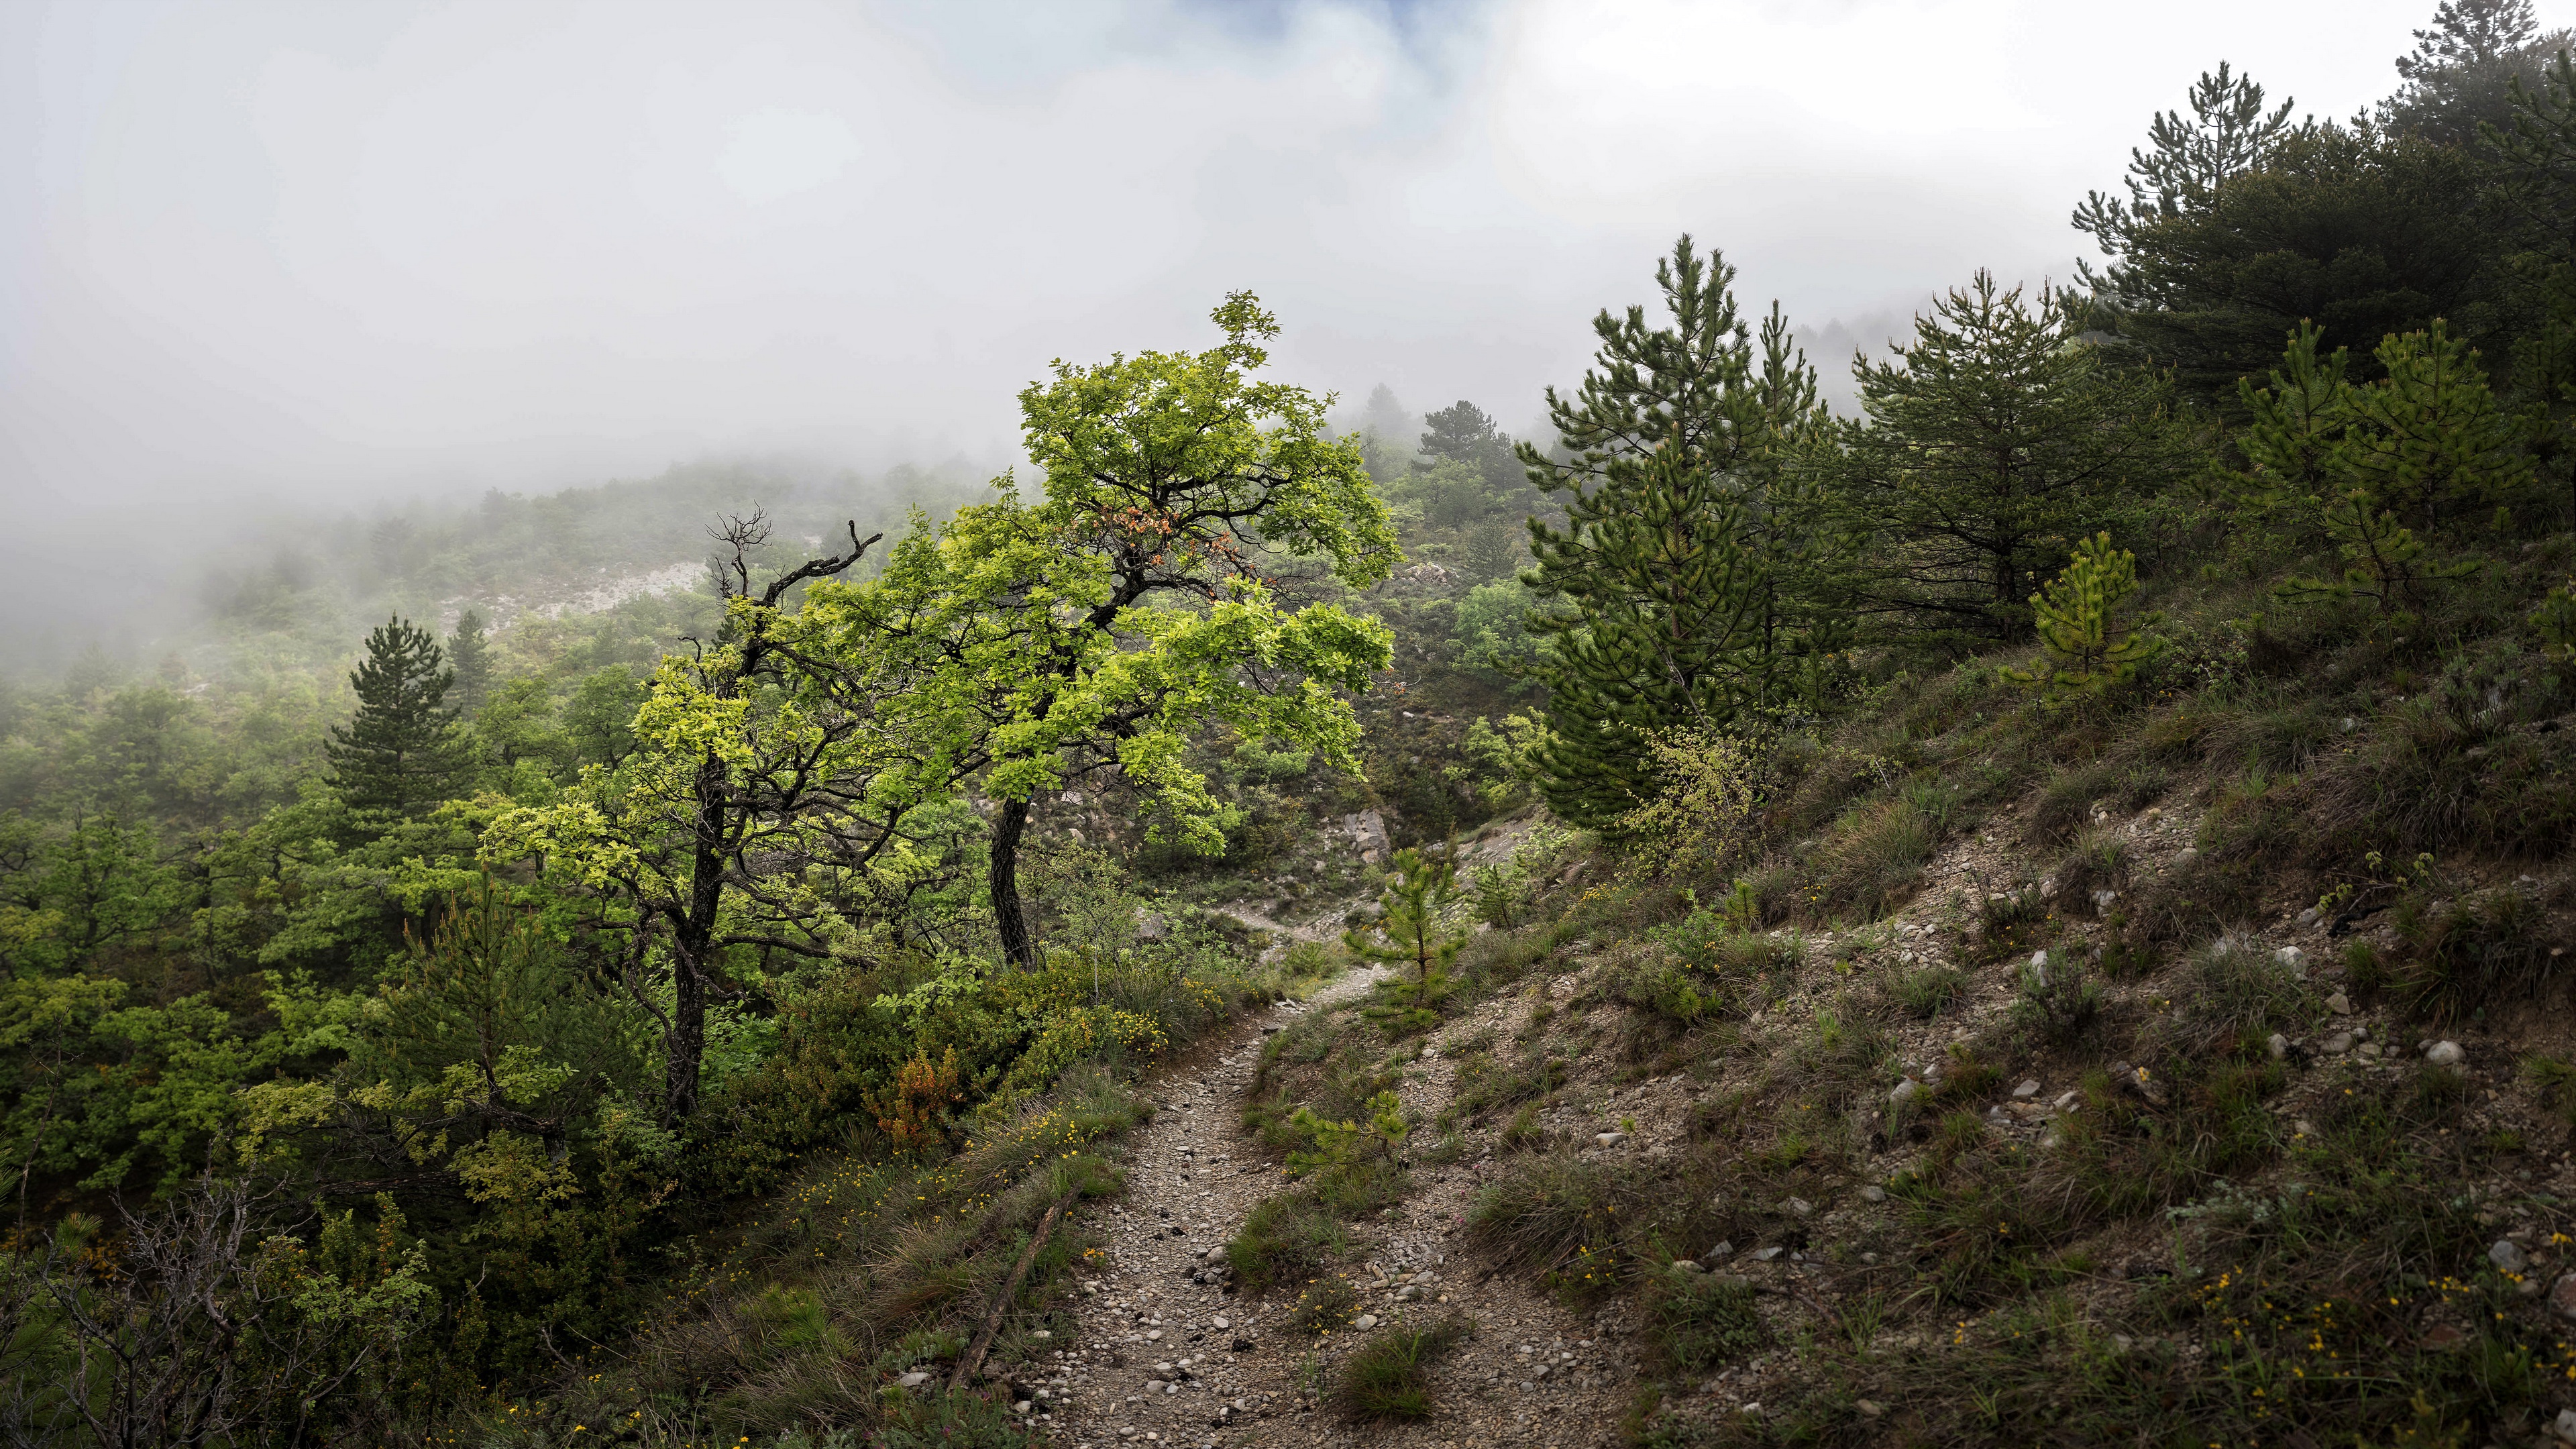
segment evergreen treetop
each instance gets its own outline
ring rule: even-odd
[[[1562,457],[1551,460],[1525,441],[1518,452],[1534,483],[1567,497],[1562,527],[1534,517],[1528,525],[1536,569],[1527,576],[1545,606],[1530,627],[1555,642],[1535,672],[1548,689],[1552,729],[1540,757],[1542,792],[1561,817],[1588,825],[1612,825],[1655,789],[1646,736],[1664,730],[1721,728],[1741,709],[1776,703],[1789,665],[1825,646],[1830,633],[1805,580],[1817,540],[1813,500],[1785,465],[1825,426],[1812,374],[1775,305],[1757,343],[1735,308],[1731,267],[1684,236],[1655,269],[1668,323],[1651,327],[1642,305],[1596,317],[1597,357],[1574,398],[1548,391],[1550,418],[1562,437]]]
[[[484,622],[475,610],[468,608],[462,612],[447,645],[447,655],[454,675],[455,703],[461,715],[471,717],[480,712],[490,692],[492,670],[489,641]]]
[[[1916,322],[1915,338],[1884,362],[1854,361],[1867,421],[1843,424],[1839,448],[1819,454],[1818,465],[1837,474],[1833,494],[1843,528],[1868,545],[1854,553],[1841,581],[1853,608],[1919,638],[1963,644],[2030,637],[2030,593],[2075,540],[2134,515],[2186,467],[2190,454],[2166,412],[2157,380],[2103,360],[2058,297],[2044,294],[2035,309],[1981,270],[1968,288],[1952,291]]]
[[[369,634],[366,657],[349,677],[359,703],[349,723],[331,727],[325,750],[332,786],[351,810],[360,813],[414,818],[447,798],[465,763],[456,712],[446,701],[454,681],[435,636],[396,616]]]
[[[2126,615],[2122,607],[2138,588],[2134,554],[2114,547],[2106,530],[2078,544],[2065,568],[2030,600],[2040,640],[2063,666],[2052,673],[2010,674],[2025,683],[2039,683],[2044,678],[2053,694],[2096,693],[2132,677],[2139,666],[2164,652],[2168,642],[2148,632],[2158,617]]]
[[[2150,122],[2149,149],[2133,148],[2125,182],[2126,202],[2093,190],[2073,214],[2074,227],[2093,236],[2103,252],[2116,259],[2131,251],[2137,229],[2159,219],[2206,210],[2224,181],[2263,164],[2280,136],[2291,127],[2287,117],[2294,102],[2287,98],[2267,112],[2263,87],[2222,61],[2215,73],[2204,72],[2188,95],[2189,118],[2179,111],[2159,111]],[[2118,290],[2085,270],[2085,278],[2099,290]]]

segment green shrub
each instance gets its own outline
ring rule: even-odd
[[[1891,982],[1891,989],[1897,1000],[1909,1014],[1921,1019],[1932,1019],[1967,990],[1968,977],[1957,968],[1945,965],[1928,965],[1896,972]]]
[[[2057,900],[2064,903],[2069,911],[2083,911],[2092,907],[2092,897],[2097,890],[2123,891],[2129,883],[2129,864],[2126,840],[2110,830],[2089,829],[2080,833],[2073,847],[2051,874],[2057,885]]]
[[[1452,1316],[1426,1328],[1397,1327],[1383,1330],[1346,1360],[1333,1389],[1333,1404],[1346,1419],[1362,1423],[1412,1421],[1429,1418],[1435,1410],[1429,1395],[1428,1366],[1433,1359],[1472,1333],[1474,1325],[1463,1317]]]
[[[1733,1362],[1763,1347],[1769,1340],[1769,1332],[1757,1311],[1754,1287],[1739,1276],[1671,1270],[1657,1279],[1646,1306],[1648,1332],[1669,1362],[1682,1371],[1696,1373]]]
[[[2114,793],[2121,772],[2111,761],[2098,760],[2087,765],[2063,768],[2053,773],[2037,793],[2031,811],[2029,831],[2035,840],[2052,844],[2068,840],[2091,823],[2096,805]]]
[[[1320,1275],[1350,1242],[1344,1227],[1307,1193],[1292,1193],[1268,1197],[1255,1207],[1225,1249],[1238,1284],[1257,1293],[1287,1284],[1304,1282]]]
[[[1898,799],[1857,807],[1845,815],[1825,847],[1817,887],[1816,909],[1827,914],[1848,914],[1862,921],[1878,920],[1909,895],[1923,867],[1934,856],[1938,832],[1911,800]]]
[[[2541,1096],[2545,1105],[2572,1131],[2576,1131],[2576,1063],[2544,1054],[2535,1054],[2525,1058],[2523,1065],[2525,1075]]]
[[[1498,1180],[1477,1194],[1468,1213],[1470,1234],[1504,1263],[1554,1272],[1578,1270],[1602,1287],[1613,1268],[1622,1185],[1611,1169],[1564,1154],[1551,1153],[1513,1159]]]
[[[1359,1296],[1346,1278],[1338,1274],[1321,1274],[1307,1283],[1287,1311],[1288,1321],[1295,1327],[1311,1335],[1318,1335],[1346,1328],[1359,1314]]]
[[[2482,1012],[2488,1005],[2527,1000],[2539,995],[2558,975],[2546,911],[2536,898],[2517,889],[2505,888],[2466,896],[2453,901],[2420,902],[2415,892],[2401,899],[2396,912],[2396,927],[2415,952],[2397,983],[2403,1006],[2413,1015],[2438,1025],[2450,1025]]]
[[[1979,956],[1990,961],[2028,952],[2047,944],[2052,934],[2053,914],[2048,903],[2034,886],[1992,894],[1979,905]]]
[[[2276,1029],[2296,1034],[2320,1009],[2315,994],[2276,957],[2256,946],[2228,937],[2194,954],[2186,991],[2176,993],[2176,1008],[2160,1032],[2165,1051],[2192,1057],[2253,1058],[2262,1055],[2267,1036]]]
[[[2080,956],[2070,951],[2050,951],[2017,967],[2013,1017],[2024,1030],[2054,1046],[2067,1047],[2083,1037],[2099,1020],[2106,997],[2100,985],[2091,979]]]

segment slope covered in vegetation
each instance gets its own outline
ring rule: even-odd
[[[2079,294],[1967,280],[1856,376],[1861,415],[1828,413],[1780,315],[1746,317],[1723,257],[1685,237],[1655,271],[1653,305],[1601,313],[1594,368],[1518,445],[1461,402],[1408,440],[1335,433],[1323,397],[1266,376],[1274,320],[1246,293],[1215,307],[1209,347],[1061,365],[1021,396],[1031,482],[920,498],[904,520],[706,477],[375,532],[376,573],[237,579],[218,630],[135,683],[101,660],[0,700],[0,1123],[17,1199],[0,1284],[0,1416],[34,1443],[878,1443],[1450,1441],[1533,1431],[1657,1443],[2468,1444],[2576,1439],[2576,1015],[2569,1010],[2576,701],[2576,69],[2510,0],[2446,4],[2379,114],[2303,125],[2222,69],[2077,218],[2110,258]],[[704,582],[585,613],[502,607],[658,556],[676,512],[718,514]]]

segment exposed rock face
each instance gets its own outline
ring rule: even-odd
[[[1333,833],[1349,838],[1363,861],[1374,864],[1386,858],[1392,848],[1381,811],[1369,810],[1339,817]]]

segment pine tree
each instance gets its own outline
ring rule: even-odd
[[[489,694],[491,670],[488,639],[483,622],[477,612],[469,608],[461,613],[456,629],[447,643],[447,653],[455,678],[455,696],[458,709],[464,717],[471,718],[480,712]]]
[[[2389,336],[2373,354],[2383,376],[2368,386],[2346,382],[2347,353],[2320,354],[2321,330],[2309,324],[2296,330],[2268,388],[2242,387],[2251,422],[2236,440],[2249,465],[2246,491],[2254,501],[2302,521],[2337,546],[2347,564],[2339,577],[2295,576],[2279,590],[2285,598],[2370,598],[2383,613],[2402,614],[2421,604],[2424,585],[2473,573],[2475,564],[2436,560],[2408,519],[2428,530],[2475,507],[2506,507],[2528,496],[2535,478],[2526,419],[2501,409],[2474,351],[2438,320],[2423,332]]]
[[[2350,472],[2380,505],[2431,528],[2461,508],[2509,504],[2520,499],[2534,474],[2525,446],[2527,424],[2501,407],[2475,350],[2437,318],[2423,331],[2386,337],[2374,353],[2383,375],[2378,384],[2350,393],[2354,425],[2348,439]]]
[[[2028,638],[2031,631],[2030,593],[2073,542],[2132,514],[2181,472],[2189,457],[2152,378],[2113,365],[2083,340],[2060,298],[2048,295],[2035,310],[1980,270],[1969,289],[1953,291],[1917,321],[1914,341],[1883,363],[1855,360],[1866,424],[1843,424],[1839,449],[1818,455],[1817,466],[1833,480],[1833,508],[1851,535],[1864,541],[1841,578],[1855,611],[1876,616],[1898,634],[1942,648]]]
[[[1535,672],[1548,689],[1552,731],[1540,757],[1542,792],[1555,812],[1578,824],[1611,826],[1657,788],[1644,738],[1664,730],[1721,728],[1741,712],[1779,704],[1798,661],[1836,639],[1799,580],[1814,551],[1813,513],[1783,465],[1822,424],[1812,371],[1795,349],[1776,306],[1764,324],[1760,349],[1736,311],[1730,267],[1683,236],[1655,273],[1670,321],[1650,328],[1643,305],[1596,317],[1597,359],[1574,399],[1547,392],[1551,420],[1563,443],[1555,460],[1525,442],[1517,450],[1534,483],[1566,498],[1563,527],[1531,520],[1532,584],[1546,606],[1531,627],[1556,643]]]
[[[2249,77],[2234,74],[2223,60],[2214,74],[2204,72],[2188,95],[2189,118],[2178,111],[2157,112],[2150,124],[2149,150],[2134,149],[2125,185],[2126,202],[2094,190],[2074,212],[2073,225],[2092,236],[2103,251],[2116,260],[2131,251],[2137,230],[2160,219],[2207,209],[2222,183],[2261,164],[2289,125],[2290,98],[2266,111],[2263,88]],[[2079,264],[2079,274],[2095,291],[2116,294],[2122,290],[2118,283]]]
[[[2258,509],[2293,508],[2326,487],[2351,416],[2348,348],[2321,353],[2322,328],[2304,321],[2294,333],[2281,365],[2270,373],[2270,387],[2261,389],[2250,376],[2239,384],[2247,422],[2235,435],[2251,468],[2238,478],[2243,501]]]
[[[414,817],[443,801],[466,763],[453,709],[445,701],[454,681],[435,636],[396,616],[369,634],[366,659],[349,676],[359,704],[349,724],[331,727],[325,750],[332,787],[352,810],[364,816]]]
[[[2378,109],[2377,123],[2388,131],[2412,133],[2444,146],[2474,148],[2486,128],[2510,126],[2516,109],[2516,90],[2544,77],[2551,58],[2570,43],[2569,30],[2543,32],[2531,0],[2441,0],[2429,28],[2412,32],[2417,46],[2394,64],[2406,84]]]
[[[1393,981],[1380,988],[1380,1000],[1363,1012],[1394,1035],[1436,1025],[1437,1015],[1430,1009],[1449,987],[1447,972],[1467,939],[1465,933],[1442,927],[1437,915],[1455,898],[1454,865],[1449,852],[1435,858],[1411,847],[1396,852],[1391,862],[1397,875],[1380,898],[1386,915],[1375,931],[1352,930],[1345,933],[1344,945],[1363,961],[1401,966],[1413,972],[1412,979]],[[1376,934],[1383,933],[1387,944],[1378,944]]]
[[[2030,599],[2040,640],[2063,666],[2052,673],[2012,674],[2024,683],[2048,682],[2052,694],[2096,693],[2132,677],[2139,666],[2165,652],[2167,641],[2146,632],[2158,616],[2124,617],[2121,606],[2138,588],[2133,553],[2114,548],[2107,530],[2080,543],[2059,575]]]
[[[1762,697],[1770,675],[1760,645],[1762,584],[1756,552],[1747,542],[1742,508],[1706,466],[1692,468],[1677,442],[1649,454],[1618,508],[1601,508],[1584,529],[1588,553],[1578,587],[1559,590],[1577,607],[1573,615],[1539,616],[1556,647],[1533,670],[1547,684],[1553,728],[1540,753],[1542,793],[1559,816],[1583,824],[1613,826],[1656,790],[1656,774],[1646,740],[1670,728],[1717,731]]]
[[[2436,79],[2446,70],[2494,64],[2530,47],[2539,37],[2539,22],[2531,0],[2439,0],[2431,28],[2411,32],[2417,44],[2414,50],[2394,63],[2401,77],[2418,84]]]

